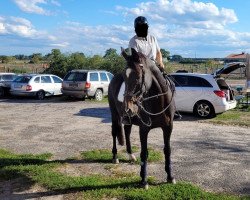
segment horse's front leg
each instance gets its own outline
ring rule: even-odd
[[[166,127],[162,128],[163,132],[164,142],[164,147],[165,163],[165,170],[167,174],[167,182],[175,184],[176,182],[173,176],[172,175],[171,158],[171,153],[170,140],[171,134],[173,127],[173,123],[172,123],[168,126],[164,126]]]
[[[129,160],[132,160],[130,161],[135,162],[137,160],[135,156],[132,152],[131,144],[130,139],[130,137],[132,125],[124,125],[125,136],[126,142],[126,150],[128,154],[129,158]]]
[[[147,143],[149,128],[141,127],[140,126],[139,135],[140,133],[141,150],[140,156],[141,160],[141,169],[140,173],[141,179],[141,185],[146,189],[148,189],[147,176],[147,166],[148,152]]]
[[[112,152],[113,156],[112,161],[114,164],[118,164],[119,162],[119,160],[117,156],[117,146],[116,142],[117,136],[119,131],[122,131],[122,125],[117,121],[112,121],[112,131],[113,145]]]

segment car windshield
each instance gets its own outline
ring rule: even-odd
[[[33,77],[31,76],[18,76],[14,81],[14,82],[19,83],[28,83],[31,78]]]
[[[82,73],[76,72],[72,72],[68,74],[67,74],[64,79],[64,80],[69,81],[86,81],[87,77],[87,73],[85,72],[80,72]]]
[[[15,77],[15,75],[2,75],[2,80],[5,81],[12,81]]]

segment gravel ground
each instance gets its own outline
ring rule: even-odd
[[[107,103],[97,103],[89,100],[83,101],[66,100],[61,97],[55,97],[40,101],[33,99],[22,98],[18,99],[0,99],[0,148],[9,150],[16,153],[30,153],[35,154],[49,152],[54,154],[53,159],[63,159],[78,156],[80,152],[86,150],[107,148],[111,149],[112,145],[110,112]],[[184,115],[183,120],[175,120],[171,141],[172,141],[172,162],[173,170],[176,180],[190,182],[199,186],[208,191],[219,192],[224,192],[232,194],[241,195],[250,194],[250,132],[248,128],[233,126],[212,125],[208,123],[203,123],[190,115]],[[20,191],[16,191],[12,188],[14,183],[6,182],[0,182],[0,199],[64,199],[64,194],[51,196],[46,193],[39,186],[33,185]],[[89,166],[79,163],[68,169],[62,169],[63,172],[75,175],[82,175],[91,169],[96,171],[96,173],[103,173],[95,166]],[[163,149],[163,139],[161,129],[155,129],[150,132],[148,141],[150,146],[157,149]],[[164,166],[164,162],[156,164],[149,164],[148,174],[154,176],[160,181],[164,181],[165,177]],[[133,145],[139,146],[138,127],[133,127],[132,141]],[[139,173],[139,166],[134,166],[125,166],[128,171],[132,169]]]

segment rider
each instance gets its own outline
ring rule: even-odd
[[[130,39],[129,44],[129,48],[134,48],[137,52],[141,52],[142,53],[150,59],[153,60],[162,72],[164,71],[164,65],[162,59],[162,55],[157,40],[154,36],[148,34],[148,27],[149,27],[147,19],[143,16],[138,16],[140,17],[135,18],[134,22],[134,26],[136,34],[135,36]]]
[[[129,42],[129,48],[133,48],[138,52],[142,53],[147,57],[153,61],[154,61],[155,65],[155,68],[157,72],[158,70],[156,66],[158,66],[161,72],[164,72],[164,65],[162,59],[162,55],[157,40],[154,36],[148,34],[148,23],[147,19],[143,16],[138,16],[134,21],[134,26],[136,35],[131,38]],[[122,119],[122,123],[125,124],[130,124],[130,121],[128,116],[124,115]],[[160,74],[160,77],[161,81],[163,78]]]

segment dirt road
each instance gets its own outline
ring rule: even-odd
[[[48,152],[53,153],[55,159],[63,159],[79,155],[81,151],[94,149],[111,148],[112,143],[111,134],[111,125],[109,108],[107,103],[98,103],[91,101],[70,101],[59,97],[55,97],[40,101],[33,99],[0,99],[0,148],[9,150],[18,153],[30,153],[34,154]],[[202,123],[191,116],[185,115],[182,121],[174,121],[174,130],[172,134],[172,164],[175,177],[178,181],[186,181],[196,184],[209,191],[220,192],[225,192],[235,194],[250,194],[250,132],[248,128],[229,126],[212,125],[207,123]],[[153,129],[149,135],[149,146],[158,149],[163,149],[163,144],[162,133],[160,129]],[[164,167],[164,162],[157,164],[151,164],[148,171],[149,175],[155,176],[159,181],[164,181],[165,176]],[[133,126],[133,132],[132,137],[133,145],[139,146],[138,128]]]

